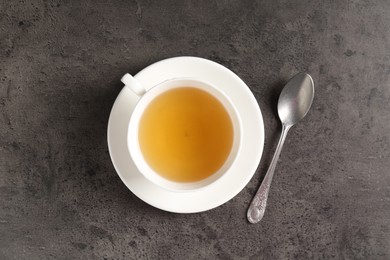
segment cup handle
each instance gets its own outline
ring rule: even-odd
[[[144,87],[132,76],[128,73],[126,73],[121,79],[121,80],[125,85],[127,87],[136,94],[136,95],[141,96],[146,93],[146,91]]]

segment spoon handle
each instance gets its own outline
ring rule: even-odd
[[[286,126],[283,123],[281,135],[276,150],[267,172],[260,186],[249,207],[247,214],[248,221],[251,223],[257,223],[263,218],[267,201],[269,190],[272,180],[277,162],[279,158],[285,139],[289,129],[291,128],[291,125]]]

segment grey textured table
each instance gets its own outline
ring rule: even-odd
[[[363,1],[95,1],[4,1],[0,2],[0,259],[289,259],[390,259],[390,1]],[[144,67],[161,59],[183,55],[199,56],[219,62],[237,73],[251,88],[263,112],[266,135],[264,154],[257,172],[246,188],[228,203],[207,212],[185,215],[164,212],[147,205],[132,194],[120,181],[110,161],[106,141],[106,127],[111,107],[122,86],[118,79],[126,72],[135,73]],[[276,117],[276,102],[281,89],[288,79],[299,71],[308,71],[316,82],[316,95],[312,109],[305,120],[290,131],[276,171],[265,216],[261,223],[254,225],[248,224],[245,214],[249,202],[264,175],[276,145],[281,126]]]

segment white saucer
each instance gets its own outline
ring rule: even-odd
[[[179,77],[198,77],[218,87],[227,95],[236,106],[242,120],[242,127],[243,135],[242,148],[236,161],[232,166],[230,171],[218,182],[198,191],[177,193],[160,188],[146,179],[137,169],[129,154],[126,140],[129,120],[138,98],[129,88],[123,88],[116,100],[111,111],[108,126],[108,147],[113,164],[119,176],[126,186],[140,199],[153,206],[163,210],[178,213],[192,213],[204,211],[217,207],[228,201],[238,194],[247,184],[253,176],[260,161],[264,144],[264,128],[262,115],[257,102],[252,93],[244,82],[234,73],[222,65],[206,59],[193,57],[177,57],[160,61],[147,67],[135,75],[136,79],[144,85],[147,89],[167,79]]]

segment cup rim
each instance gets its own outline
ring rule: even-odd
[[[230,99],[225,93],[209,82],[190,77],[181,77],[168,79],[150,88],[138,101],[133,111],[128,124],[127,141],[127,145],[130,155],[133,160],[136,167],[143,176],[151,182],[164,189],[175,192],[187,192],[200,190],[214,184],[224,177],[235,162],[241,150],[242,138],[242,125],[240,116],[236,108]],[[150,102],[163,93],[169,90],[183,87],[183,86],[201,89],[216,98],[224,107],[229,115],[233,125],[233,144],[229,154],[223,165],[216,172],[204,179],[194,182],[174,182],[163,177],[153,170],[145,160],[138,141],[139,125],[140,120],[145,110]],[[179,84],[180,81],[184,83]]]

